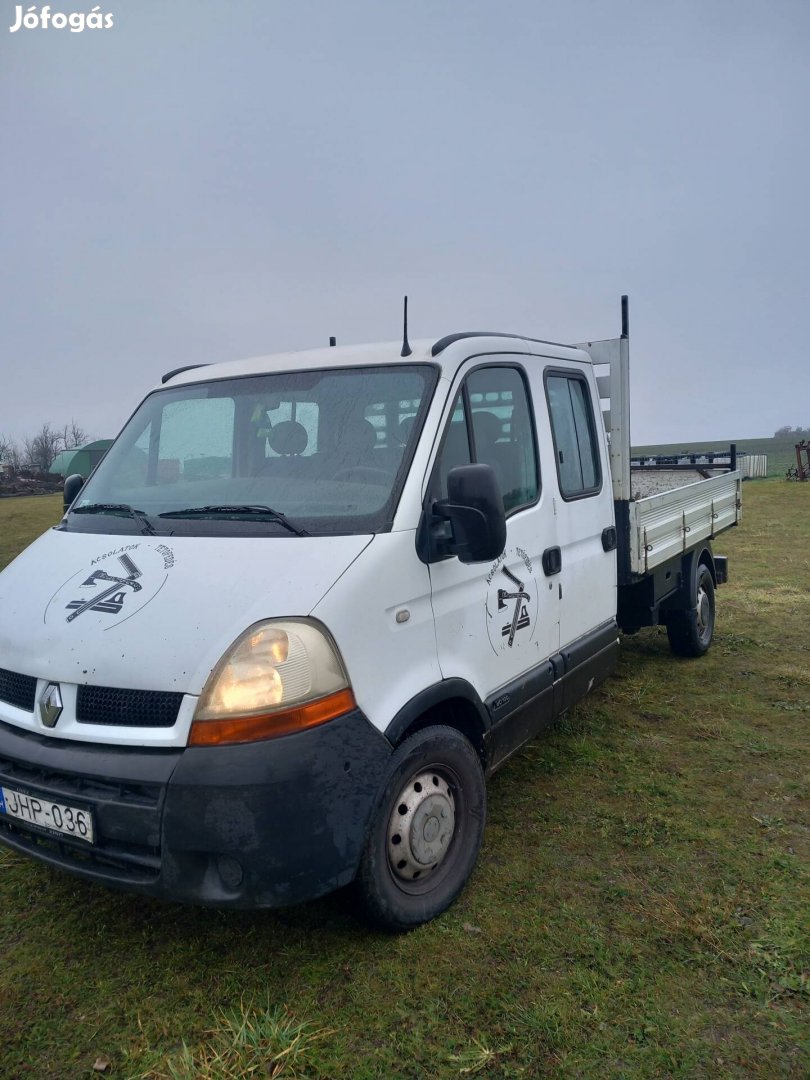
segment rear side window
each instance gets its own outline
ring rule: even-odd
[[[585,379],[575,374],[568,375],[556,372],[547,374],[546,385],[560,491],[564,498],[572,499],[597,493],[601,488],[601,472],[591,400]]]

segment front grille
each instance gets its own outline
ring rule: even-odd
[[[160,728],[170,728],[175,724],[183,696],[177,692],[151,691],[83,685],[78,686],[76,708],[76,718],[79,723]]]
[[[0,668],[0,700],[29,712],[34,712],[37,681],[35,677],[20,674]]]
[[[69,803],[76,798],[81,802],[91,800],[147,809],[158,809],[161,796],[161,785],[156,783],[110,780],[73,773],[65,773],[43,766],[31,764],[0,755],[0,782],[4,781],[13,786],[20,784],[46,790],[49,798]]]

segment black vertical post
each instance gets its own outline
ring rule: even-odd
[[[734,472],[737,468],[737,447],[735,443],[731,443],[730,446],[730,470]]]
[[[336,337],[334,336],[330,336],[329,341],[330,348],[331,347],[335,347],[336,345]]]

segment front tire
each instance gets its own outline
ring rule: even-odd
[[[667,632],[671,649],[678,655],[692,657],[704,655],[711,645],[715,623],[715,591],[710,569],[704,564],[700,564],[697,570],[694,599],[694,606],[686,611],[675,611],[670,614],[667,621]]]
[[[458,897],[473,869],[481,843],[486,814],[486,788],[481,764],[471,743],[456,729],[435,725],[417,732],[395,749],[361,861],[356,886],[365,914],[378,925],[398,933],[415,927],[439,915]]]

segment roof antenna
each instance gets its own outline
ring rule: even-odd
[[[408,342],[407,323],[408,297],[404,296],[404,315],[403,338],[403,344],[400,356],[405,357],[411,355],[412,351]]]
[[[336,345],[336,337],[334,336],[330,336],[329,341],[329,346],[331,347],[335,347]]]

